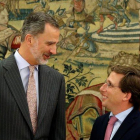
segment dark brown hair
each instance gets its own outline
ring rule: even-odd
[[[121,90],[124,93],[128,93],[129,91],[132,95],[130,101],[129,99],[130,103],[131,103],[135,106],[133,107],[139,108],[140,106],[140,69],[135,67],[128,66],[124,66],[116,65],[117,66],[113,66],[111,69],[111,73],[113,70],[114,72],[119,74],[123,74],[124,76],[121,80],[119,84],[119,86]]]

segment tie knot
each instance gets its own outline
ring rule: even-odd
[[[115,123],[118,119],[114,116],[112,116],[109,121],[108,123],[114,125]]]
[[[29,66],[30,74],[33,74],[35,67],[36,66]]]

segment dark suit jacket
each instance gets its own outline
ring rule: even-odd
[[[65,140],[65,84],[63,75],[62,75],[55,70],[45,65],[43,65],[39,66],[39,100],[38,123],[38,127],[35,136],[33,135],[31,122],[25,93],[20,75],[13,53],[11,56],[4,60],[0,61],[0,140]]]
[[[133,109],[123,122],[112,139],[113,140],[140,140],[140,114],[139,110],[135,109]],[[93,128],[91,134],[90,140],[104,140],[105,133],[106,129],[109,119],[109,113],[106,114],[102,116],[97,118],[93,126]]]

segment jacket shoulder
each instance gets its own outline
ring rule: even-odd
[[[47,71],[52,75],[50,76],[54,76],[55,78],[55,76],[60,77],[64,77],[63,74],[62,74],[57,70],[47,65],[41,65],[39,66],[42,71],[43,68],[43,71]]]

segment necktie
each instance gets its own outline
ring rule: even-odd
[[[30,116],[31,121],[33,130],[34,135],[35,134],[37,127],[37,100],[36,89],[34,75],[34,71],[35,67],[33,66],[29,66],[30,73],[29,78],[27,93],[27,99],[28,105]]]
[[[110,138],[114,125],[117,120],[118,119],[114,116],[112,116],[109,121],[107,127],[104,140],[110,140]]]

